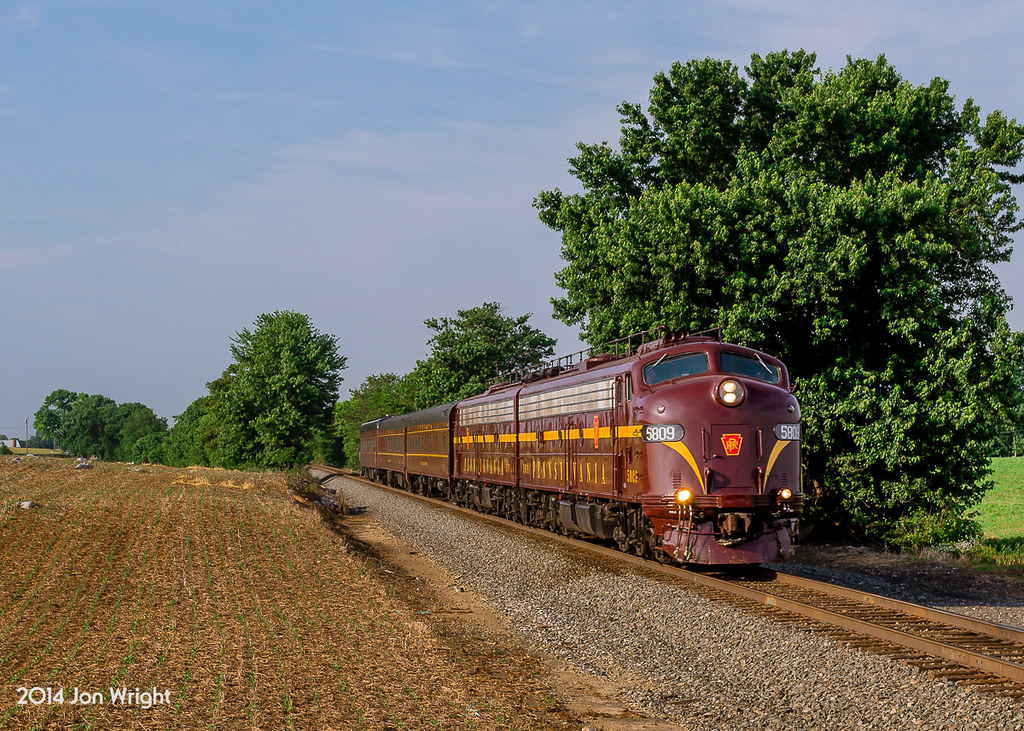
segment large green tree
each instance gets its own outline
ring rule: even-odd
[[[580,325],[592,345],[659,324],[691,330],[721,324],[726,338],[766,347],[788,360],[805,413],[807,485],[817,519],[898,543],[913,544],[971,534],[975,527],[965,516],[987,486],[988,461],[982,449],[995,413],[1004,408],[1021,355],[1021,337],[1006,326],[1009,301],[991,266],[1010,257],[1012,234],[1022,228],[1011,186],[1023,180],[1015,171],[1024,153],[1024,127],[997,111],[984,118],[971,99],[958,108],[944,79],[915,86],[885,60],[850,59],[838,72],[817,70],[813,53],[754,55],[744,73],[730,62],[710,59],[677,64],[655,77],[646,113],[639,104],[622,103],[620,146],[580,143],[570,168],[584,192],[543,191],[534,201],[543,222],[561,233],[564,268],[555,275],[566,295],[553,301],[557,318]]]
[[[34,414],[33,425],[36,434],[63,447],[67,433],[66,419],[75,402],[87,395],[83,393],[72,392],[66,389],[56,389],[47,396],[39,410]]]
[[[159,464],[168,464],[166,453],[167,440],[168,436],[167,432],[153,432],[145,435],[136,440],[127,451],[126,461]]]
[[[307,460],[330,427],[346,358],[338,353],[337,337],[317,331],[305,314],[289,311],[279,311],[257,317],[253,330],[243,329],[232,339],[231,352],[235,361],[225,374],[223,388],[214,395],[212,407],[219,429],[219,451],[226,467],[289,467]]]
[[[99,394],[82,395],[74,401],[63,422],[63,427],[65,434],[62,446],[69,453],[85,457],[96,457],[109,461],[116,460],[120,454],[120,437],[123,421],[123,415],[115,401],[108,397]]]
[[[488,380],[509,372],[521,370],[551,358],[556,341],[529,324],[530,313],[517,317],[503,315],[501,304],[493,302],[457,312],[457,317],[429,318],[423,322],[434,334],[428,342],[431,352],[426,360],[419,361],[410,377],[414,379],[418,407],[423,408],[464,398],[485,391]]]
[[[118,409],[119,430],[118,439],[119,445],[118,452],[119,458],[123,461],[158,461],[151,458],[156,454],[154,445],[164,438],[168,432],[166,419],[156,415],[151,408],[139,402],[119,404]],[[136,448],[136,441],[147,438],[147,447],[143,456]]]
[[[176,416],[174,425],[170,428],[163,449],[163,461],[167,464],[175,466],[209,466],[215,463],[212,457],[215,450],[217,427],[210,415],[211,396],[207,395],[194,400],[180,415]]]

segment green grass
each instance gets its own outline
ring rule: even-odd
[[[1024,457],[1007,457],[992,459],[994,486],[985,496],[977,508],[978,520],[983,532],[983,539],[973,544],[963,555],[970,562],[981,566],[1009,568],[1016,572],[1024,569]]]
[[[1024,457],[1006,457],[992,459],[995,487],[986,494],[978,508],[980,524],[986,538],[1024,541]]]

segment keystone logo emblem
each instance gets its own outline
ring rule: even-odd
[[[722,437],[722,441],[725,452],[727,456],[737,456],[740,454],[742,442],[742,435],[738,434],[724,434]]]

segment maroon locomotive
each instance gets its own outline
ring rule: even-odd
[[[422,411],[368,422],[361,427],[360,465],[366,477],[417,492],[447,497],[457,503],[537,527],[615,541],[622,550],[661,560],[690,564],[749,564],[777,561],[789,557],[802,507],[800,448],[800,412],[784,364],[767,354],[701,334],[665,333],[622,354],[602,354],[562,367],[554,366],[493,386],[480,396]]]

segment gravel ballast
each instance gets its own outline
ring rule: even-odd
[[[806,729],[1024,729],[1024,706],[1011,700],[983,695],[931,677],[891,660],[845,648],[830,641],[699,596],[640,572],[610,567],[569,548],[548,543],[509,528],[497,527],[339,476],[330,484],[342,490],[349,506],[361,506],[390,533],[446,569],[501,614],[525,646],[539,648],[578,671],[609,679],[624,688],[622,700],[635,709],[699,729],[745,728]]]
[[[855,571],[818,564],[807,564],[799,551],[794,561],[784,564],[772,564],[772,568],[813,579],[957,613],[1016,628],[1024,628],[1024,599],[1009,595],[1007,587],[999,587],[999,580],[989,579],[995,585],[984,587],[965,585],[962,570],[949,568],[944,571],[939,567],[931,567],[927,572],[915,571],[912,567],[896,572],[883,570],[880,574],[874,574],[867,570]],[[847,547],[846,553],[867,553],[866,549]]]

